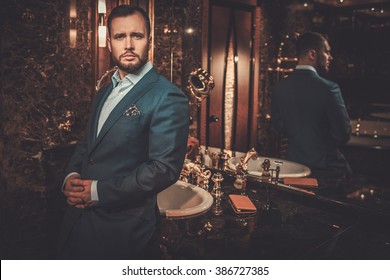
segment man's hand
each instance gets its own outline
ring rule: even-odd
[[[75,176],[70,176],[65,183],[64,191],[63,192],[67,199],[68,204],[82,209],[90,206],[94,203],[91,200],[91,186],[92,180],[83,180]]]

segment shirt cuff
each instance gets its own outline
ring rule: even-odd
[[[97,189],[97,182],[99,181],[95,180],[92,180],[91,187],[91,201],[96,202],[98,202],[99,201]]]
[[[79,178],[81,178],[81,175],[79,173],[75,172],[72,172],[68,174],[65,178],[62,185],[61,191],[64,191],[65,184],[68,178],[75,175]]]

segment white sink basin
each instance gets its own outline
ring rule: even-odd
[[[212,206],[213,202],[213,198],[210,193],[203,189],[192,184],[181,181],[177,181],[177,182],[169,187],[158,194],[157,198],[157,202],[160,212],[160,214],[169,218],[184,218],[201,214],[205,212]]]
[[[271,169],[275,169],[276,167],[275,161],[281,162],[280,169],[279,178],[292,177],[304,177],[310,175],[311,171],[310,168],[304,165],[290,161],[285,160],[276,158],[264,157],[259,157],[255,160],[251,159],[248,162],[248,171],[249,175],[256,176],[261,176],[263,170],[261,166],[265,159],[269,159],[271,164]],[[240,162],[241,157],[233,157],[228,160],[228,167],[232,170],[236,170],[236,164]],[[275,176],[275,174],[272,175]]]

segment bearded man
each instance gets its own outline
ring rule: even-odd
[[[67,169],[62,191],[66,198],[68,206],[65,213],[59,244],[60,253],[59,257],[64,259],[159,259],[157,230],[159,215],[156,200],[158,193],[177,181],[182,168],[186,151],[189,121],[189,111],[187,97],[183,92],[166,79],[158,74],[148,59],[148,52],[151,47],[150,21],[146,12],[136,6],[122,5],[113,9],[108,18],[108,46],[117,70],[112,77],[110,84],[101,88],[94,99],[89,120],[87,124],[85,140],[78,144]]]
[[[339,149],[349,141],[351,134],[351,126],[349,117],[339,86],[335,83],[321,77],[328,72],[330,64],[333,59],[327,38],[323,35],[313,32],[308,32],[303,34],[298,38],[296,47],[298,59],[298,63],[295,70],[286,78],[279,81],[272,90],[271,98],[272,116],[272,124],[287,140],[287,155],[286,159],[306,165],[311,168],[314,174],[322,174],[326,176],[343,177],[350,175],[351,170],[345,158]]]

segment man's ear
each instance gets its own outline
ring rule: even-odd
[[[112,52],[111,45],[111,41],[109,35],[106,40],[107,40],[107,45],[110,52]]]
[[[152,36],[150,36],[149,39],[149,51],[152,47]]]
[[[312,50],[309,50],[308,55],[310,59],[316,59],[317,55],[317,53],[314,49],[310,49]]]

